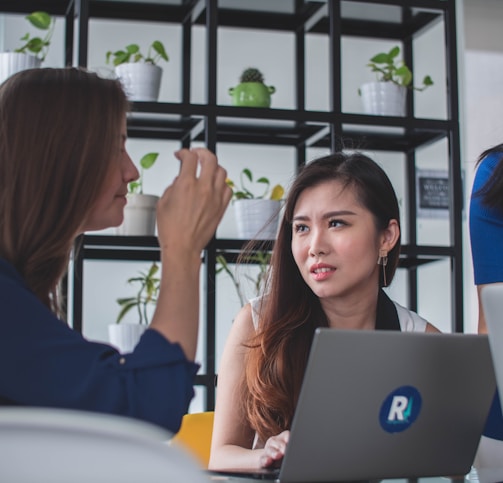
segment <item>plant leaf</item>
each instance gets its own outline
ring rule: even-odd
[[[128,189],[129,193],[138,193],[140,189],[141,185],[142,184],[138,181],[133,181],[128,184]]]
[[[425,86],[429,86],[433,85],[433,81],[429,75],[428,75],[423,78],[423,83]]]
[[[138,45],[136,44],[128,44],[130,45],[126,46],[126,51],[130,54],[136,54],[140,50]]]
[[[164,46],[160,41],[157,40],[152,43],[152,47],[161,57],[163,59],[166,61],[169,61],[169,58]]]
[[[41,11],[34,11],[25,18],[35,27],[42,30],[48,30],[51,24],[51,16],[47,12]]]
[[[393,61],[392,59],[396,58],[399,55],[400,51],[400,47],[398,46],[394,46],[389,52],[388,54],[387,54],[390,59],[390,62],[394,62]]]
[[[150,268],[147,275],[147,278],[151,278],[158,272],[159,268],[159,266],[154,262]],[[158,279],[153,279],[156,280]]]
[[[377,54],[369,60],[373,63],[380,64],[384,64],[389,62],[389,58],[388,54],[384,53],[381,53]]]
[[[401,78],[401,84],[405,86],[407,86],[411,83],[412,79],[412,74],[410,70],[406,65],[402,65],[395,70],[395,74],[396,76]]]
[[[130,54],[124,51],[117,51],[113,53],[114,57],[115,57],[113,63],[114,65],[118,65],[122,63],[128,62],[130,57]]]
[[[27,44],[28,49],[32,52],[37,53],[38,53],[42,50],[45,45],[41,38],[36,37],[31,39],[30,40]]]
[[[140,163],[141,167],[144,169],[148,169],[152,167],[157,159],[159,155],[160,154],[156,152],[153,152],[146,154],[141,158]]]
[[[246,168],[244,170],[243,168],[242,174],[246,176],[250,182],[253,182],[253,176],[250,169]]]
[[[277,184],[272,188],[270,199],[275,200],[279,200],[283,199],[284,193],[284,189],[281,185]]]
[[[121,321],[124,317],[130,310],[136,306],[136,301],[134,298],[132,302],[128,304],[124,304],[117,317],[116,322],[116,323],[120,323]]]

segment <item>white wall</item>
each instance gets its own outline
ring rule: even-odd
[[[458,0],[460,81],[463,143],[462,149],[467,188],[471,187],[473,160],[480,151],[498,142],[501,125],[499,88],[503,71],[502,35],[499,28],[503,10],[503,2],[496,0]],[[275,85],[277,91],[272,97],[272,107],[292,108],[294,103],[294,80],[293,36],[287,33],[275,32],[261,32],[224,28],[218,34],[218,103],[231,104],[227,89],[237,84],[241,71],[247,66],[257,66],[264,72],[266,85]],[[164,40],[171,61],[163,66],[165,72],[159,100],[173,102],[180,100],[181,32],[179,26],[145,23],[92,20],[90,26],[89,66],[103,73],[110,69],[105,64],[105,53],[135,41],[146,46],[154,39]],[[147,264],[87,261],[85,265],[84,294],[85,298],[84,321],[85,333],[89,338],[106,339],[106,326],[115,320],[118,309],[115,299],[129,294],[132,289],[124,281]],[[418,79],[430,73],[436,84],[424,93],[416,94],[416,115],[444,119],[446,112],[443,25],[438,24],[415,42],[415,74]],[[295,169],[294,150],[290,147],[220,144],[216,147],[220,161],[227,169],[231,178],[236,178],[244,165],[270,178],[273,183],[289,184]],[[436,262],[419,269],[419,313],[443,330],[450,330],[450,270],[448,262]],[[348,112],[362,112],[357,87],[373,77],[364,66],[368,59],[379,50],[389,49],[393,43],[362,39],[344,39],[343,44],[343,109]],[[328,43],[326,37],[310,34],[307,38],[306,104],[308,109],[328,110]],[[128,148],[134,160],[138,160],[146,151],[160,151],[160,156],[154,168],[145,174],[145,186],[148,191],[159,195],[175,175],[178,164],[171,154],[179,145],[170,141],[129,139]],[[218,328],[217,353],[220,354],[232,320],[239,307],[239,301],[228,278],[220,275],[217,284],[217,314]],[[192,60],[193,75],[191,101],[205,103],[205,41],[203,27],[195,27]],[[397,153],[369,152],[386,169],[405,208],[406,189],[403,156]],[[427,244],[448,243],[448,226],[445,220],[419,219],[418,226],[420,242]],[[22,16],[5,15],[0,40],[6,48],[14,48],[17,40],[27,29]],[[476,319],[469,253],[465,242],[465,313],[467,330],[472,332]],[[442,168],[445,161],[446,142],[441,142],[418,151],[418,163],[421,168]],[[58,19],[56,32],[46,66],[63,66],[63,19]],[[390,290],[391,295],[401,303],[407,306],[405,273],[400,270]],[[235,237],[233,208],[229,208],[217,233],[219,237]],[[308,159],[324,154],[323,150],[310,149]],[[203,406],[199,397],[193,404],[193,411]]]

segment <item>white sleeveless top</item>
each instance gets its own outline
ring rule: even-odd
[[[414,312],[393,301],[396,308],[399,321],[402,332],[426,332],[427,321]],[[259,313],[261,297],[257,297],[250,300],[252,311],[252,318],[255,330],[258,329]]]

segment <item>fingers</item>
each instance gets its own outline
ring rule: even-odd
[[[265,468],[269,467],[273,465],[282,459],[285,453],[289,438],[289,431],[284,431],[278,435],[269,438],[266,442],[262,456],[260,458],[260,465]]]
[[[203,190],[209,193],[213,201],[215,197],[220,198],[220,208],[216,214],[218,222],[223,215],[232,196],[232,190],[226,185],[227,173],[223,167],[218,165],[218,160],[214,153],[205,148],[193,148],[189,150],[181,150],[182,162],[182,169],[185,162],[189,160],[186,170],[180,172],[180,176],[184,175],[197,176],[197,167],[200,166],[199,178],[198,178]]]
[[[162,242],[161,246],[174,245],[189,245],[194,250],[202,250],[215,231],[232,197],[232,191],[225,182],[227,175],[226,170],[219,165],[216,156],[210,151],[204,148],[182,149],[174,154],[181,161],[179,173],[171,185],[167,188],[158,204],[157,214],[158,224],[158,238]],[[174,235],[176,229],[176,238]]]
[[[199,162],[201,166],[201,178],[206,178],[216,170],[217,164],[217,158],[212,152],[205,148],[195,148],[189,149],[183,148],[176,152],[175,153],[175,157],[181,161],[179,176],[189,176],[196,177]]]
[[[232,196],[232,190],[228,189],[226,184],[227,174],[226,170],[219,166],[217,158],[214,153],[205,148],[194,148],[190,149],[181,149],[174,154],[181,162],[180,173],[175,182],[180,178],[190,177],[194,178],[197,177],[197,172],[198,166],[200,166],[199,181],[210,190],[217,194],[222,193],[223,197],[223,201],[226,207]]]

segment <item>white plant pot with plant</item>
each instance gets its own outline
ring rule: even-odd
[[[51,39],[54,29],[55,21],[47,12],[41,11],[35,11],[25,17],[32,26],[41,30],[47,31],[45,38],[37,37],[31,37],[28,32],[20,39],[23,43],[20,47],[11,52],[0,52],[0,84],[14,74],[23,70],[40,67],[47,54]]]
[[[276,238],[281,207],[281,203],[284,193],[284,188],[278,184],[271,189],[269,179],[265,177],[260,177],[255,181],[252,173],[250,169],[246,168],[242,170],[240,177],[241,188],[237,188],[233,181],[227,180],[228,185],[233,189],[233,203],[239,239],[257,239],[270,240]],[[264,190],[262,194],[257,196],[245,186],[247,184],[251,186],[254,183],[261,185]]]
[[[434,84],[430,76],[424,76],[422,87],[413,87],[412,82],[413,78],[412,73],[408,66],[402,61],[396,59],[400,52],[399,46],[395,46],[388,52],[379,53],[372,57],[367,65],[371,70],[377,74],[377,81],[366,83],[361,86],[359,90],[365,114],[375,115],[398,116],[402,117],[406,115],[406,100],[407,90],[412,90],[421,91]]]
[[[156,210],[159,197],[155,195],[143,194],[143,180],[144,170],[151,168],[158,157],[159,153],[148,153],[140,159],[140,175],[139,180],[129,183],[128,188],[127,203],[124,209],[124,218],[123,222],[116,230],[116,235],[127,236],[154,236],[156,225]]]
[[[269,199],[242,199],[234,201],[234,207],[237,226],[238,238],[243,239],[252,239],[257,238],[266,240],[275,239],[278,227],[278,218],[281,207],[281,201]]]
[[[138,276],[128,279],[128,284],[139,284],[140,287],[136,295],[131,297],[119,298],[117,301],[121,308],[115,324],[110,324],[108,328],[110,344],[117,348],[122,353],[128,353],[133,351],[141,336],[148,327],[150,320],[148,309],[155,306],[158,296],[160,284],[160,280],[156,275],[160,267],[154,262],[147,272],[140,272]],[[138,321],[137,323],[124,322],[123,319],[133,309],[137,309]]]
[[[160,41],[156,40],[149,46],[147,55],[141,54],[138,44],[130,44],[123,50],[107,52],[106,57],[107,63],[110,63],[112,56],[116,75],[120,80],[129,99],[135,101],[153,102],[158,101],[163,70],[156,62],[163,60],[168,61],[169,59],[164,46]]]
[[[372,82],[361,85],[361,94],[364,111],[366,114],[375,115],[398,116],[404,117],[406,113],[406,88],[389,82]]]

